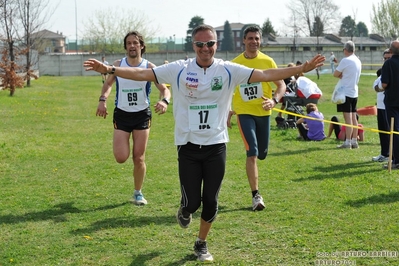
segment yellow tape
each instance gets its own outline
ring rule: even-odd
[[[388,134],[391,134],[391,132],[379,130],[378,129],[363,127],[356,126],[350,125],[343,123],[335,122],[330,120],[326,120],[320,119],[315,118],[299,114],[290,112],[288,111],[275,108],[274,108],[271,110],[278,112],[285,113],[285,114],[299,117],[314,120],[321,121],[327,123],[335,124],[340,125],[346,125],[344,126],[349,127],[356,128],[366,130],[373,132]],[[393,131],[392,132],[394,134],[399,134],[399,132]]]

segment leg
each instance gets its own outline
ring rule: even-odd
[[[334,133],[336,137],[337,141],[339,138],[339,137],[341,130],[341,126],[337,124],[330,124],[330,128],[331,126],[334,130]],[[331,121],[336,122],[338,123],[339,121],[337,117],[335,116],[334,115],[331,119]],[[331,135],[330,131],[329,134],[330,135]]]
[[[212,224],[212,223],[207,222],[203,219],[201,217],[200,222],[200,227],[199,231],[198,238],[205,241],[210,231]]]
[[[247,156],[246,163],[246,172],[252,195],[252,210],[263,210],[265,207],[262,196],[259,194],[258,183],[258,174],[257,159],[264,160],[267,155],[269,142],[270,128],[270,116],[258,117],[247,115],[239,115],[237,120],[239,129],[245,146]]]
[[[352,133],[351,137],[352,139],[356,139],[357,141],[358,133],[358,128],[356,128],[358,125],[357,117],[356,116],[356,112],[353,112],[351,113],[352,117],[352,125],[356,127],[353,127],[352,129]]]
[[[377,117],[378,129],[382,131],[390,131],[390,126],[387,118],[385,109],[378,109]],[[381,148],[381,152],[380,154],[386,157],[390,156],[389,155],[389,138],[390,138],[389,134],[381,133],[379,133],[380,144]]]
[[[211,228],[213,222],[217,215],[218,203],[218,195],[224,174],[226,157],[226,148],[225,144],[200,147],[200,146],[189,143],[178,147],[179,169],[179,174],[181,189],[181,206],[178,211],[177,216],[177,220],[181,227],[187,228],[191,221],[191,213],[193,213],[199,208],[202,197],[203,203],[203,207],[201,215],[198,237],[194,245],[194,251],[199,261],[212,261],[213,257],[208,251],[206,240]],[[213,152],[218,148],[221,150],[220,154]],[[203,192],[201,198],[201,189],[203,181]]]
[[[134,183],[136,191],[141,190],[144,180],[146,172],[145,153],[148,141],[150,129],[146,129],[142,130],[133,130],[132,136],[133,142],[133,146],[132,150],[133,156],[133,164],[134,166],[133,171]]]
[[[179,177],[181,192],[181,197],[180,204],[182,207],[184,214],[191,214],[197,211],[201,204],[201,189],[203,173],[202,165],[201,160],[203,151],[201,146],[189,143],[185,145],[178,146],[178,161]]]
[[[114,130],[113,143],[113,150],[114,156],[117,162],[119,163],[123,163],[129,158],[130,154],[130,142],[129,144],[130,133],[122,130],[116,129]]]
[[[284,101],[281,106],[280,110],[285,110],[285,106],[286,108]],[[280,117],[282,117],[282,112],[279,112],[277,116]]]
[[[246,172],[251,190],[252,191],[258,190],[258,174],[257,161],[257,157],[255,156],[251,156],[246,158]]]
[[[353,124],[352,118],[354,117],[353,113],[347,112],[343,112],[344,119],[346,124],[351,125]],[[350,140],[352,136],[353,132],[353,128],[351,127],[346,127],[346,131],[345,134],[346,140]],[[356,117],[355,118],[356,120]]]
[[[256,125],[254,117],[249,115],[237,115],[237,122],[240,132],[246,151],[247,156],[246,163],[246,171],[248,180],[250,185],[251,191],[258,190],[258,175],[257,162],[256,162],[258,154],[258,144],[255,129],[256,131]]]
[[[386,111],[387,117],[389,124],[391,123],[391,119],[393,116],[394,120],[394,126],[392,130],[398,132],[399,130],[399,108],[395,107],[386,107]],[[392,169],[394,169],[394,165],[399,164],[399,149],[398,144],[399,146],[399,135],[397,134],[393,134],[393,138],[392,161]]]
[[[210,261],[214,259],[207,249],[206,239],[212,226],[212,222],[216,219],[218,208],[218,197],[225,171],[226,157],[226,144],[218,144],[205,147],[205,153],[206,157],[203,158],[203,187],[202,196],[203,206],[201,216],[200,226],[198,238],[194,245],[194,250],[197,255],[199,260],[204,261]]]
[[[304,123],[301,123],[297,125],[298,130],[301,137],[305,140],[309,140],[308,135],[307,137],[308,130],[305,126]]]

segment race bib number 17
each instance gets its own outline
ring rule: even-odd
[[[190,105],[189,108],[189,127],[191,131],[200,131],[217,127],[218,108],[218,104],[205,104],[203,105]]]

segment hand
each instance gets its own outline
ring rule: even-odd
[[[262,99],[264,100],[262,103],[262,108],[267,111],[271,110],[276,104],[274,101],[274,100],[267,98],[263,96],[262,95]]]
[[[165,102],[161,100],[162,101],[158,101],[154,106],[155,108],[155,112],[159,114],[160,115],[166,113],[167,107],[168,106]]]
[[[97,110],[96,115],[97,116],[103,117],[105,119],[108,114],[106,104],[107,103],[102,101],[100,102],[99,102]]]
[[[325,57],[320,54],[317,54],[317,55],[310,60],[311,61],[306,61],[302,66],[303,73],[309,72],[310,71],[316,68],[320,67],[324,65]]]
[[[230,128],[232,128],[231,123],[231,117],[236,114],[234,111],[229,111],[229,112],[227,120],[227,124],[228,128],[232,129]]]
[[[86,69],[84,70],[89,71],[93,70],[99,73],[105,74],[103,73],[108,73],[107,66],[103,63],[102,62],[95,59],[89,59],[83,63],[83,65]]]

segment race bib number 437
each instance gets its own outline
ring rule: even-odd
[[[246,102],[252,100],[261,98],[263,94],[262,84],[260,83],[252,83],[248,84],[241,84],[239,88],[240,94],[244,102],[245,101]]]

